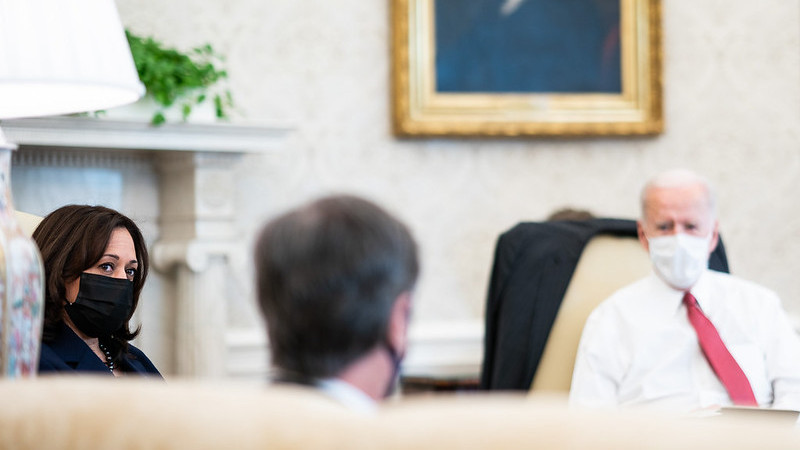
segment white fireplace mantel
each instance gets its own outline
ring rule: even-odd
[[[233,293],[225,291],[232,265],[242,247],[236,232],[236,181],[241,159],[247,154],[278,156],[286,150],[290,129],[286,127],[231,124],[168,123],[156,128],[143,122],[130,122],[82,117],[55,117],[1,121],[0,125],[9,141],[19,144],[23,150],[15,156],[26,166],[67,167],[115,167],[143,163],[156,174],[158,196],[156,241],[150,247],[151,262],[161,281],[163,304],[169,304],[169,311],[159,310],[143,319],[162,321],[164,330],[154,334],[152,323],[143,322],[147,329],[142,343],[160,352],[159,368],[170,375],[262,381],[268,369],[264,331],[260,328],[231,328],[224,305]],[[479,373],[483,331],[482,321],[437,322],[417,323],[410,331],[411,342],[403,370],[406,375],[447,376]],[[282,157],[273,159],[279,165]]]
[[[153,126],[146,122],[118,121],[85,117],[60,117],[4,120],[0,124],[9,141],[21,145],[91,149],[121,149],[151,151],[178,151],[224,153],[261,153],[280,150],[290,129],[285,127],[275,126],[245,125],[222,123],[168,123],[158,126]]]
[[[81,161],[103,158],[110,153],[145,155],[145,160],[152,164],[158,179],[158,238],[150,249],[152,266],[159,272],[169,298],[174,302],[175,316],[168,325],[174,335],[163,344],[170,345],[171,371],[174,375],[218,378],[226,375],[227,341],[226,337],[227,319],[224,306],[227,295],[224,279],[237,248],[236,225],[236,183],[239,164],[245,154],[266,154],[282,151],[290,129],[279,126],[260,126],[218,123],[169,123],[154,127],[145,122],[120,121],[83,117],[53,117],[1,121],[0,125],[8,140],[17,144],[24,150],[19,156],[34,160],[56,161],[56,165],[80,165]]]

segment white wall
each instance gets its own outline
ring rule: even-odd
[[[800,267],[800,215],[796,214],[800,177],[800,2],[784,0],[663,1],[666,132],[655,138],[618,139],[430,140],[400,141],[390,135],[390,57],[388,0],[129,0],[117,2],[123,22],[137,32],[185,48],[209,42],[227,57],[232,91],[238,106],[238,120],[286,124],[294,129],[286,151],[277,157],[252,158],[244,167],[238,186],[238,205],[243,214],[238,225],[246,247],[262,222],[288,207],[326,192],[348,191],[365,195],[387,206],[410,224],[422,247],[423,273],[417,294],[416,321],[426,323],[450,323],[481,320],[496,235],[522,220],[539,220],[552,210],[565,205],[587,208],[602,216],[636,217],[638,190],[647,177],[667,167],[688,166],[706,175],[718,186],[722,230],[733,272],[774,288],[791,311],[800,314],[800,286],[795,275]],[[246,256],[236,263],[235,275],[242,285],[242,300],[230,308],[231,325],[247,328],[260,324],[252,309],[250,260]]]

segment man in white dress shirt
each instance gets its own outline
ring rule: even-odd
[[[639,239],[650,255],[653,267],[651,275],[617,291],[592,312],[585,325],[578,350],[570,394],[570,403],[577,406],[604,407],[647,405],[685,412],[733,404],[728,393],[701,350],[695,330],[687,317],[687,308],[682,301],[686,291],[696,298],[700,308],[716,328],[721,339],[746,376],[759,407],[800,409],[800,342],[775,293],[763,287],[727,274],[712,271],[707,268],[708,257],[718,243],[718,224],[713,190],[705,179],[687,170],[674,170],[657,175],[644,188],[642,194],[642,217],[638,224]]]
[[[408,229],[399,221],[371,202],[353,196],[331,196],[315,201],[284,214],[266,225],[257,241],[255,253],[258,301],[266,320],[273,366],[277,372],[276,381],[305,385],[316,389],[352,410],[366,412],[374,410],[378,402],[391,393],[397,380],[400,362],[405,352],[411,305],[411,293],[418,275],[417,247]]]

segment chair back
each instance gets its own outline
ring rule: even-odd
[[[19,211],[15,211],[16,218],[22,230],[26,235],[30,237],[43,218],[39,216]]]
[[[617,290],[647,275],[650,269],[650,265],[647,253],[636,238],[605,235],[598,235],[591,239],[584,249],[573,274],[552,327],[531,386],[531,391],[569,392],[573,369],[578,346],[584,324],[592,310],[601,302]]]

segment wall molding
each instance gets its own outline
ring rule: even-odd
[[[410,330],[409,341],[409,349],[403,364],[403,374],[409,376],[452,377],[450,376],[465,377],[479,376],[483,355],[484,324],[482,319],[472,319],[457,321],[427,321],[413,324]]]
[[[435,377],[479,377],[482,362],[484,325],[480,320],[464,320],[462,321],[430,321],[414,324],[409,331],[409,348],[402,365],[402,372],[404,376]],[[228,351],[226,366],[226,378],[251,382],[263,382],[269,376],[269,360],[268,345],[264,330],[258,328],[228,330],[225,338]]]

